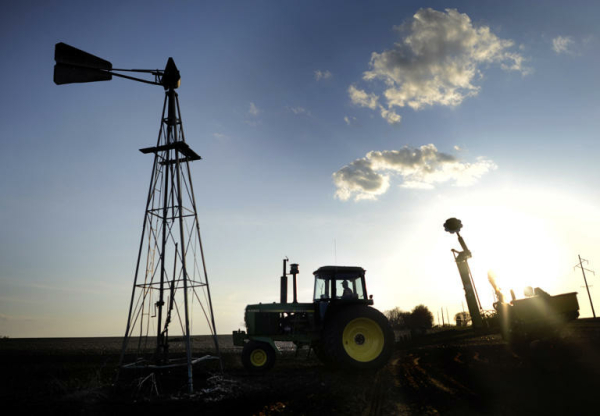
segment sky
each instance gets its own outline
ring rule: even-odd
[[[186,141],[203,159],[191,165],[217,330],[221,335],[242,327],[245,304],[278,301],[282,258],[300,264],[299,301],[312,301],[313,271],[324,265],[361,266],[367,270],[367,289],[381,312],[396,307],[409,311],[420,303],[430,307],[437,324],[440,310],[452,316],[467,306],[451,249],[460,249],[456,236],[445,232],[442,224],[450,217],[462,219],[462,235],[473,254],[470,264],[483,309],[490,310],[495,299],[486,272],[493,270],[502,289],[514,288],[520,298],[524,286],[539,286],[551,294],[578,292],[581,317],[593,316],[577,256],[583,257],[592,300],[600,314],[600,170],[598,166],[600,120],[600,29],[597,23],[600,5],[593,1],[196,1],[162,1],[139,2],[23,1],[6,5],[0,17],[0,75],[6,80],[0,115],[0,223],[0,336],[21,337],[119,336],[124,333],[152,164],[151,158],[137,150],[156,143],[164,97],[162,88],[125,80],[56,86],[52,80],[55,43],[63,42],[113,62],[113,67],[161,69],[172,56],[183,78],[178,92]]]

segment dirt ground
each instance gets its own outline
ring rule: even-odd
[[[176,411],[192,411],[208,415],[234,414],[239,415],[448,415],[587,414],[596,406],[600,383],[600,333],[597,322],[582,321],[568,327],[560,339],[536,342],[511,348],[496,335],[463,338],[426,345],[398,346],[393,358],[387,366],[374,373],[351,373],[328,369],[302,349],[297,357],[293,352],[282,353],[272,371],[263,375],[248,374],[242,367],[239,351],[226,345],[229,337],[223,336],[223,361],[225,372],[221,374],[216,361],[195,366],[193,394],[185,393],[185,376],[175,372],[160,378],[147,374],[131,375],[117,387],[112,386],[118,357],[118,342],[99,339],[76,340],[0,340],[0,398],[4,404],[15,404],[25,410],[56,414],[105,414],[120,411],[142,411],[151,414]]]

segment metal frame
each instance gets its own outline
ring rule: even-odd
[[[220,359],[220,353],[197,213],[189,162],[201,159],[185,142],[177,93],[170,87],[166,92],[158,140],[155,147],[140,149],[143,154],[153,153],[155,157],[148,195],[128,318],[119,365],[120,369],[164,369],[187,365],[188,391],[193,392],[193,364],[208,359]],[[217,356],[192,357],[190,322],[190,295],[195,296],[204,311],[215,345]],[[169,351],[169,331],[174,312],[178,315],[185,342],[186,357],[183,361],[171,357]],[[137,348],[129,349],[129,341],[138,330],[139,335]],[[200,300],[197,289],[204,291],[208,312]],[[136,360],[132,363],[124,364],[125,359],[133,351]],[[156,318],[155,334],[151,334],[150,318]],[[148,347],[148,339],[151,335],[156,338],[155,346]],[[181,323],[180,305],[183,309],[184,319]],[[146,356],[142,361],[139,356]]]
[[[483,327],[482,313],[482,309],[478,294],[473,280],[471,271],[467,261],[472,255],[460,233],[462,226],[462,222],[455,218],[449,218],[444,224],[445,231],[452,234],[457,233],[458,241],[463,251],[459,251],[454,249],[451,250],[461,278],[473,327],[478,329]]]

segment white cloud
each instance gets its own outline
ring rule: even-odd
[[[250,102],[249,108],[248,112],[250,115],[255,117],[259,115],[261,111],[253,102]]]
[[[328,79],[332,77],[332,73],[331,72],[327,70],[323,71],[319,70],[314,71],[315,80],[319,81],[323,79]]]
[[[356,124],[357,120],[356,117],[351,117],[345,116],[344,119],[345,123],[349,126]]]
[[[514,46],[513,41],[498,38],[487,26],[474,26],[469,16],[451,8],[441,12],[429,8],[418,10],[412,19],[395,28],[403,36],[391,49],[378,53],[373,51],[370,62],[370,69],[364,73],[363,79],[367,81],[382,80],[385,86],[383,93],[389,112],[394,106],[401,107],[408,106],[416,110],[433,105],[457,106],[467,97],[477,95],[481,87],[473,83],[481,78],[483,65],[497,63],[505,70],[516,71],[526,74],[531,71],[523,65],[524,57],[517,52],[508,50]],[[347,90],[353,103],[373,109],[383,106],[378,103],[379,95],[351,87]],[[387,119],[388,113],[381,112],[382,116]]]
[[[310,115],[310,112],[304,108],[302,107],[289,107],[289,110],[296,115]]]
[[[374,110],[378,107],[378,98],[374,93],[369,94],[362,90],[357,89],[354,85],[350,85],[348,89],[348,93],[353,104],[358,105],[362,107],[367,107]]]
[[[471,186],[486,173],[497,168],[496,164],[491,160],[479,158],[473,163],[462,162],[452,155],[440,152],[432,143],[418,148],[414,148],[406,146],[399,150],[377,151],[371,151],[363,158],[357,159],[333,174],[333,180],[337,190],[335,196],[344,201],[352,198],[356,201],[364,199],[375,199],[389,189],[391,178],[399,175],[402,179],[401,187],[417,189],[433,189],[437,183],[454,182],[454,186]]]
[[[552,47],[554,51],[558,54],[565,53],[570,54],[568,53],[573,53],[572,48],[574,45],[574,40],[569,36],[558,36],[552,40]]]
[[[522,75],[530,75],[534,73],[533,68],[529,67],[523,65],[525,58],[521,55],[517,53],[510,52],[506,52],[505,55],[508,59],[506,62],[501,63],[501,69],[508,71],[516,71],[521,72]]]
[[[347,200],[354,196],[355,201],[366,199],[377,199],[377,196],[386,192],[389,187],[389,176],[383,175],[377,172],[372,168],[371,163],[366,157],[352,162],[333,174],[333,179],[337,188],[336,195],[341,200]]]
[[[401,116],[392,110],[388,110],[384,108],[384,107],[380,105],[379,108],[381,112],[381,116],[390,124],[399,124],[401,121]]]
[[[378,97],[373,93],[368,93],[362,90],[357,89],[353,84],[348,89],[348,93],[353,104],[363,107],[371,108],[372,110],[379,109],[383,118],[390,124],[398,124],[401,120],[401,116],[391,109],[387,109],[378,103]]]

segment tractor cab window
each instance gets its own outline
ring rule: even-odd
[[[331,289],[331,284],[332,280],[327,277],[316,276],[315,281],[314,300],[317,301],[326,299],[330,299],[332,290]]]
[[[336,298],[344,300],[355,299],[365,299],[362,282],[362,278],[358,277],[344,279],[340,280],[336,280]]]
[[[337,275],[316,275],[315,280],[314,301],[338,299],[340,300],[367,299],[365,292],[364,281],[362,277],[355,274],[350,274],[344,275],[339,274]]]

